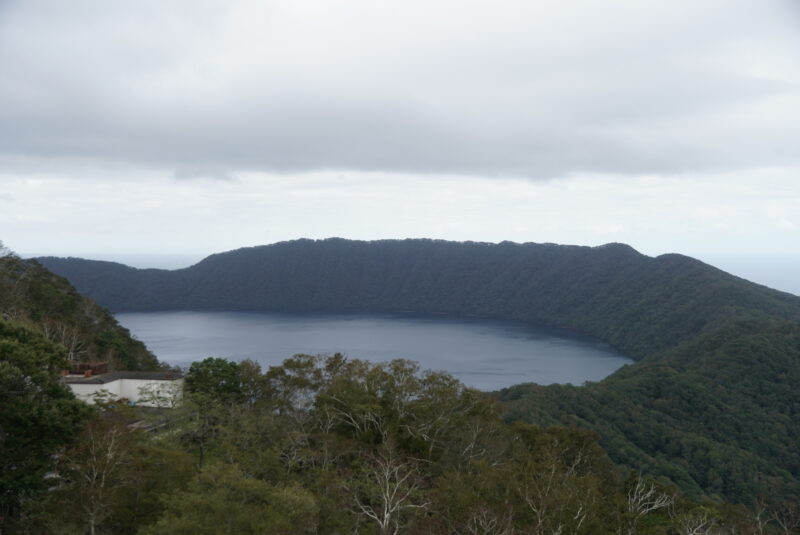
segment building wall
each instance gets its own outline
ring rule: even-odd
[[[114,381],[104,384],[92,384],[68,383],[68,385],[78,399],[80,399],[90,404],[94,403],[93,396],[103,390],[107,391],[113,399],[117,399],[121,397],[119,391],[120,381]]]
[[[120,379],[119,396],[125,398],[133,402],[146,406],[160,406],[170,407],[180,398],[182,393],[183,379],[166,380]],[[145,389],[159,398],[161,400],[153,400],[151,395],[151,401],[141,401],[142,389]]]
[[[67,384],[78,398],[92,405],[94,401],[93,396],[104,390],[109,393],[112,399],[119,399],[123,398],[140,405],[149,406],[157,406],[172,407],[180,398],[182,393],[183,379],[165,381],[159,380],[127,379],[118,379],[109,383],[101,384],[69,383]],[[143,388],[155,393],[161,400],[141,401],[140,396]]]

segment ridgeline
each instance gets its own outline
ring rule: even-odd
[[[596,430],[614,462],[673,480],[690,496],[718,496],[735,502],[752,503],[756,495],[800,497],[800,298],[737,278],[692,258],[674,254],[650,258],[621,243],[597,247],[503,243],[497,244],[419,240],[365,242],[331,239],[322,241],[300,240],[212,255],[192,267],[173,271],[129,268],[120,264],[76,259],[40,258],[42,265],[68,279],[78,290],[113,311],[214,310],[443,313],[509,319],[578,331],[604,340],[638,361],[602,381],[581,387],[519,385],[494,394],[505,403],[508,418],[534,423],[576,425]]]

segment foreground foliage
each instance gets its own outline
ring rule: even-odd
[[[89,299],[78,294],[67,281],[49,272],[36,262],[21,259],[0,244],[0,532],[6,530],[43,498],[54,483],[58,455],[77,440],[84,424],[92,413],[89,407],[75,399],[71,391],[58,381],[59,372],[82,360],[102,360],[124,369],[153,369],[160,365],[142,343],[132,339],[127,331],[118,325],[111,314]]]
[[[155,415],[159,420],[168,417],[172,423],[148,434],[126,427],[132,415],[108,407],[86,426],[76,445],[60,456],[57,484],[18,529],[27,533],[216,534],[480,534],[484,535],[625,534],[751,534],[796,533],[791,508],[762,503],[756,511],[715,501],[695,502],[684,497],[674,485],[617,468],[607,457],[593,432],[581,429],[502,423],[500,406],[485,395],[465,387],[447,374],[420,371],[415,363],[399,359],[382,365],[336,356],[325,358],[301,354],[264,372],[253,362],[234,363],[211,358],[193,365],[188,378],[185,406]],[[779,519],[791,528],[783,532]]]
[[[63,350],[34,331],[10,324],[0,318],[0,530],[19,516],[28,501],[36,499],[48,486],[47,476],[54,468],[54,455],[74,440],[89,412],[88,407],[75,399],[71,392],[57,381],[57,373],[65,361]]]

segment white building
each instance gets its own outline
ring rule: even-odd
[[[80,375],[67,375],[62,378],[65,384],[69,386],[77,398],[93,405],[97,397],[111,401],[125,400],[130,403],[147,406],[174,407],[181,399],[183,383],[183,376],[177,372],[146,372],[118,371],[108,373],[88,376]]]

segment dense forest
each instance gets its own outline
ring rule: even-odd
[[[563,535],[792,534],[800,527],[800,511],[795,504],[761,499],[751,508],[707,500],[691,501],[674,486],[613,465],[592,431],[502,422],[501,406],[483,393],[466,388],[446,373],[420,371],[414,363],[400,359],[378,365],[336,355],[329,357],[299,355],[265,371],[251,361],[236,363],[211,357],[193,364],[186,377],[183,403],[177,408],[140,409],[101,403],[86,415],[82,429],[58,456],[48,479],[49,490],[26,502],[26,511],[8,524],[13,532],[33,534],[109,533],[149,535],[276,534]]]
[[[47,478],[54,470],[57,456],[77,440],[84,426],[93,417],[90,408],[75,398],[70,390],[58,381],[59,372],[79,361],[90,360],[104,361],[119,369],[157,369],[161,365],[142,343],[131,338],[127,330],[119,326],[111,314],[86,297],[79,295],[67,281],[51,273],[34,261],[22,260],[0,244],[0,532],[37,503],[52,484]]]
[[[673,254],[650,258],[621,243],[592,248],[548,244],[464,243],[424,240],[362,242],[334,239],[318,241],[303,240],[216,254],[189,268],[173,271],[132,269],[118,264],[72,259],[43,258],[42,263],[112,310],[200,309],[448,313],[511,319],[575,330],[607,341],[638,361],[600,382],[579,387],[520,385],[495,394],[504,403],[507,420],[541,424],[578,426],[596,431],[612,460],[621,465],[673,481],[690,497],[710,496],[752,505],[759,495],[798,499],[800,490],[800,298],[745,281],[693,259]]]

